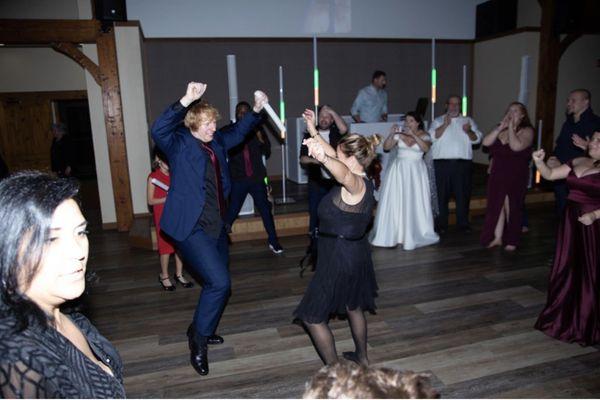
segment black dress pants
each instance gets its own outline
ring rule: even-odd
[[[449,212],[448,205],[451,195],[454,195],[456,207],[457,226],[461,229],[467,229],[470,227],[469,222],[469,212],[471,192],[472,161],[463,159],[434,159],[435,173],[439,205],[439,214],[435,222],[436,230],[446,230],[448,226],[448,218]]]

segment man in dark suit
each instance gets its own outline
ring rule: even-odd
[[[600,128],[600,117],[593,113],[591,106],[591,93],[586,89],[577,89],[570,92],[567,101],[566,119],[557,138],[553,156],[549,157],[548,162],[548,166],[554,168],[575,158],[585,156],[589,140],[595,131]],[[557,213],[561,218],[567,203],[568,191],[565,179],[554,181],[554,187]]]
[[[232,184],[226,161],[226,152],[243,141],[246,134],[250,133],[260,120],[259,113],[268,99],[264,93],[256,91],[253,109],[227,135],[216,130],[216,122],[219,116],[217,109],[205,102],[197,102],[206,90],[206,83],[189,82],[184,97],[164,111],[152,125],[152,136],[156,144],[169,158],[171,177],[171,184],[160,223],[162,231],[173,238],[183,259],[203,281],[203,289],[188,334],[191,364],[200,375],[208,374],[207,344],[222,344],[223,338],[215,334],[218,323],[230,292],[230,278],[228,270],[228,243],[224,220],[227,208],[226,201]]]
[[[232,184],[230,202],[225,221],[228,227],[232,226],[238,215],[248,194],[252,196],[254,204],[260,213],[265,229],[268,235],[268,246],[274,254],[281,254],[283,249],[278,240],[272,213],[272,204],[269,200],[265,180],[267,174],[263,158],[268,159],[271,154],[271,146],[268,136],[265,132],[255,128],[252,133],[247,135],[242,143],[229,150],[228,155],[228,161]],[[252,109],[249,103],[242,101],[236,105],[236,121],[240,121]],[[234,128],[238,122],[233,122],[219,130],[225,134]]]

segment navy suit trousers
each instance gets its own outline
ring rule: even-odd
[[[176,243],[183,259],[189,268],[203,280],[203,288],[195,312],[193,322],[196,334],[200,336],[209,336],[214,334],[231,290],[231,282],[228,267],[229,257],[227,236],[224,228],[218,238],[211,237],[196,225],[189,237]]]

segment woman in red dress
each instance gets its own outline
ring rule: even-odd
[[[600,344],[600,128],[592,136],[588,144],[589,156],[576,158],[555,168],[549,168],[544,162],[545,150],[539,150],[533,153],[533,159],[542,176],[548,180],[566,179],[569,192],[566,208],[559,227],[554,262],[550,275],[547,302],[536,323],[535,328],[554,338],[567,342],[575,342],[585,346]]]
[[[495,129],[484,137],[482,145],[488,147],[492,160],[492,164],[487,186],[487,204],[485,220],[480,239],[481,244],[490,248],[496,246],[504,245],[507,251],[514,251],[518,245],[522,230],[522,213],[529,175],[529,164],[534,133],[526,108],[522,103],[514,102],[509,105],[505,116]]]
[[[160,228],[160,222],[170,183],[169,168],[166,156],[156,147],[154,153],[153,172],[149,175],[147,185],[147,199],[148,203],[153,209],[153,216],[156,232],[161,269],[159,277],[159,282],[164,290],[168,291],[172,291],[176,289],[169,277],[168,268],[170,255],[175,254],[176,273],[174,275],[174,280],[185,288],[190,288],[194,286],[192,282],[188,281],[183,275],[183,265],[181,259],[177,254],[169,237],[164,234]]]

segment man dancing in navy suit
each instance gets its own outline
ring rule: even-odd
[[[224,342],[215,332],[229,294],[231,285],[228,267],[229,256],[227,236],[224,221],[227,209],[226,200],[231,188],[231,181],[226,161],[226,152],[243,141],[246,134],[250,133],[260,120],[259,114],[268,99],[264,93],[259,91],[255,93],[253,112],[247,113],[233,129],[224,134],[216,130],[216,122],[219,117],[218,111],[207,102],[197,102],[206,90],[207,84],[190,82],[183,97],[164,111],[152,125],[152,136],[156,144],[169,158],[171,183],[160,224],[162,231],[172,237],[184,260],[204,282],[203,289],[196,308],[193,321],[188,330],[191,364],[200,375],[207,375],[209,371],[207,352],[208,344],[219,344]]]

